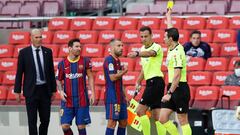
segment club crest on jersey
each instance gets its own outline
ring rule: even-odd
[[[109,71],[113,71],[114,69],[114,65],[111,63],[108,65]]]
[[[79,69],[83,69],[83,65],[79,65],[79,67],[78,65]]]

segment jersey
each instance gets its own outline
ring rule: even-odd
[[[181,68],[181,75],[180,82],[187,82],[186,77],[187,72],[186,69],[186,57],[184,49],[182,45],[178,44],[175,48],[171,50],[169,48],[166,61],[168,70],[168,79],[169,83],[172,83],[174,75],[174,69],[177,68]]]
[[[84,107],[89,106],[88,91],[87,93],[86,82],[86,75],[87,69],[91,69],[91,63],[89,59],[87,58],[82,57],[75,61],[71,61],[68,59],[67,58],[61,61],[58,66],[57,77],[58,80],[60,81],[64,81],[64,91],[67,96],[66,98],[66,102],[64,105],[67,107]]]
[[[110,76],[111,74],[115,74],[122,70],[121,64],[119,59],[115,59],[112,55],[109,56],[105,58],[103,68],[104,68],[105,84],[106,89],[105,94],[105,103],[108,104],[119,104],[126,103],[125,96],[123,90],[123,85],[122,78],[119,79],[115,81],[111,81]]]
[[[144,51],[150,51],[152,50],[156,52],[156,56],[154,57],[141,57],[141,62],[142,68],[144,75],[144,79],[146,80],[150,79],[154,77],[163,77],[163,72],[162,74],[161,68],[163,56],[163,51],[160,45],[155,43],[153,43],[150,47],[146,48],[144,47],[146,46],[142,46],[141,48],[141,52]]]

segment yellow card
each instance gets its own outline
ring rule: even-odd
[[[172,9],[174,5],[174,1],[173,0],[169,0],[167,4],[167,9]]]

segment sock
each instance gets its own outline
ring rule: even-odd
[[[192,131],[190,125],[188,124],[181,126],[183,134],[184,135],[192,135]]]
[[[151,133],[150,128],[150,121],[147,115],[144,115],[139,118],[139,119],[141,123],[143,132],[143,135],[151,135],[150,131]]]
[[[71,129],[71,128],[67,129],[63,129],[64,135],[73,135],[73,133]]]
[[[158,121],[155,122],[158,135],[166,135],[166,128]]]
[[[179,135],[178,131],[176,127],[173,123],[173,122],[169,120],[169,121],[164,124],[163,124],[166,129],[168,132],[169,133],[171,134],[169,135]]]
[[[107,128],[106,131],[105,135],[114,135],[114,129],[110,128]]]
[[[87,135],[86,130],[86,128],[82,128],[84,129],[78,129],[79,135]]]
[[[118,127],[117,134],[118,135],[125,135],[126,128]]]

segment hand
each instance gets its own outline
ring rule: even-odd
[[[167,94],[163,96],[161,101],[164,102],[166,102],[170,100],[171,99],[171,95],[169,94]]]
[[[57,93],[53,92],[51,98],[51,102],[55,100],[56,94]]]
[[[16,100],[19,104],[21,101],[21,93],[15,93]]]
[[[66,102],[66,99],[67,95],[63,92],[65,91],[60,91],[60,96],[62,101]]]
[[[128,52],[128,57],[133,58],[137,57],[137,52],[130,52],[129,54]]]
[[[167,19],[168,18],[171,17],[172,9],[168,8],[166,14]]]
[[[92,106],[95,102],[95,95],[93,93],[90,98],[90,103]]]
[[[135,88],[135,90],[140,91],[141,87],[142,86],[138,83],[136,83]]]

